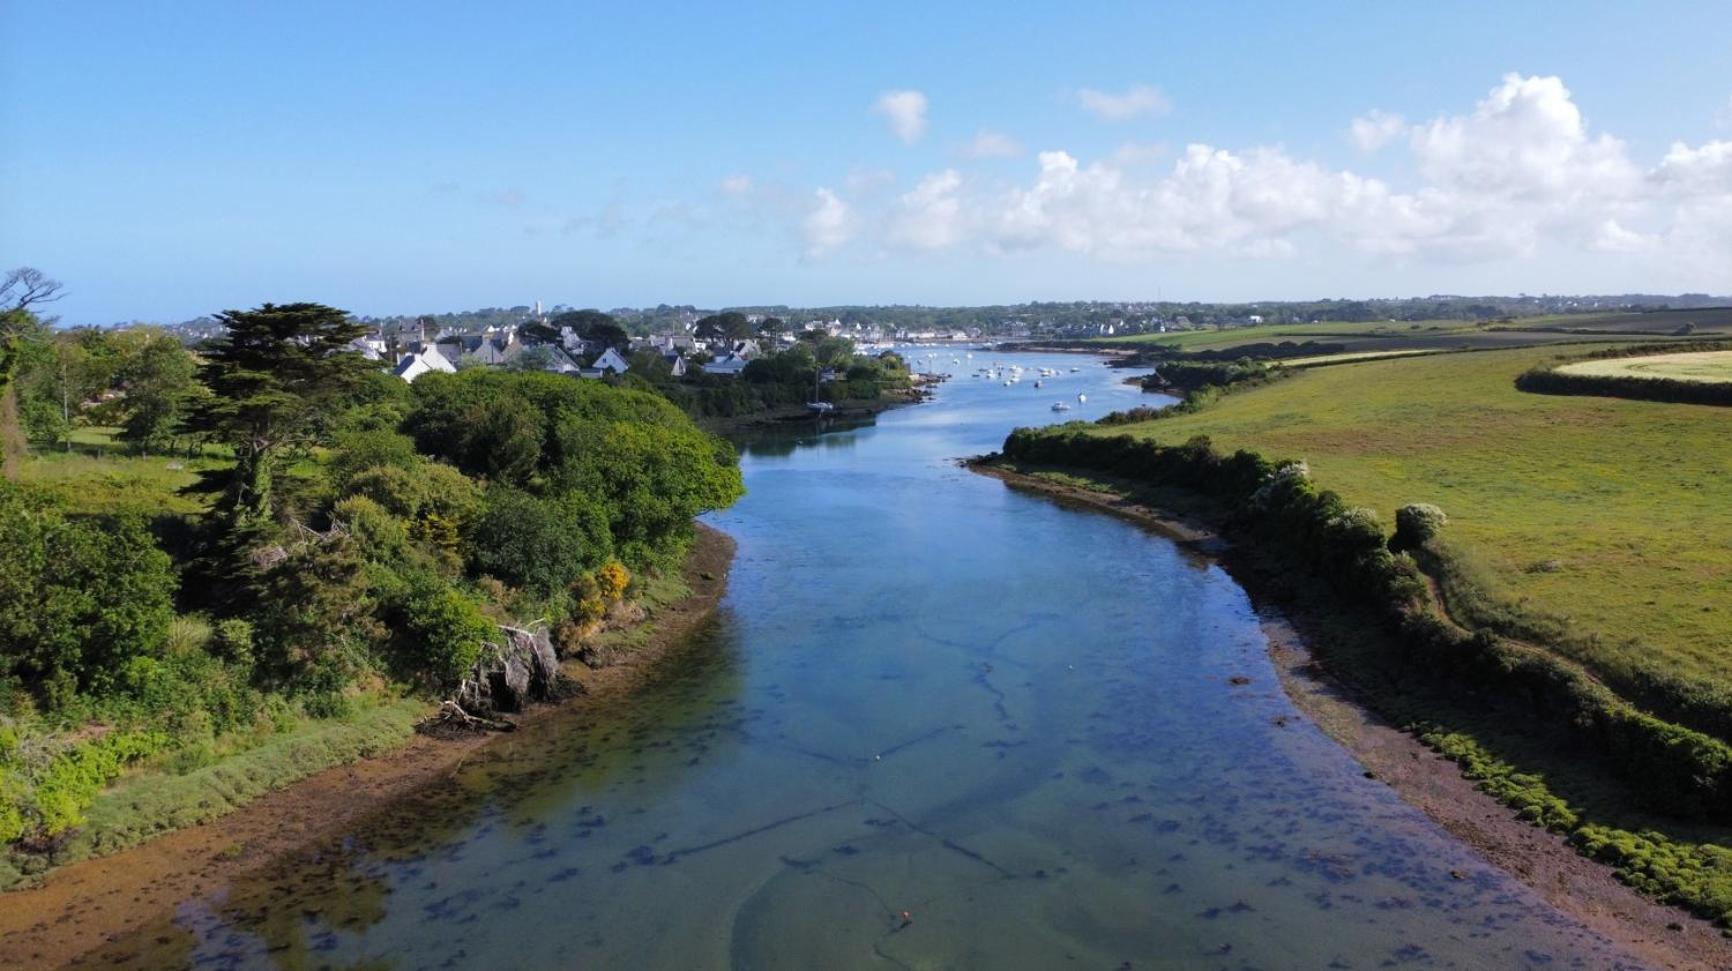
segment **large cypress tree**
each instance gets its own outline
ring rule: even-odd
[[[216,316],[228,330],[204,349],[200,377],[211,392],[189,418],[188,428],[234,448],[235,464],[220,483],[222,494],[217,506],[232,539],[245,540],[270,523],[274,514],[273,486],[282,456],[326,441],[332,425],[374,365],[349,345],[367,331],[344,311],[316,303],[266,304],[250,311],[227,311]]]

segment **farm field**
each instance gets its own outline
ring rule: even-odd
[[[1256,344],[1313,342],[1331,347],[1314,357],[1401,351],[1486,350],[1548,344],[1641,340],[1647,337],[1607,327],[1603,335],[1553,329],[1525,328],[1522,323],[1493,325],[1462,321],[1436,321],[1428,322],[1332,323],[1257,326],[1212,330],[1195,330],[1101,338],[1096,342],[1116,348],[1161,348],[1190,353],[1220,351]],[[1669,328],[1650,331],[1654,340],[1671,336],[1681,322],[1673,320]],[[1711,329],[1697,328],[1696,335],[1712,334]]]
[[[1651,378],[1713,383],[1732,382],[1732,350],[1685,352],[1638,357],[1583,361],[1562,366],[1559,372],[1586,376]]]
[[[1355,362],[1436,353],[1443,353],[1440,351],[1418,348],[1402,350],[1346,352],[1342,353],[1283,359],[1280,364],[1287,367],[1301,367]]]
[[[1317,483],[1375,511],[1386,525],[1399,505],[1411,502],[1436,502],[1451,518],[1444,535],[1452,549],[1482,574],[1475,584],[1501,600],[1563,619],[1578,657],[1593,665],[1648,667],[1715,682],[1732,674],[1732,492],[1722,486],[1732,475],[1732,452],[1722,409],[1611,398],[1527,394],[1513,388],[1515,375],[1555,354],[1544,347],[1484,353],[1432,355],[1301,370],[1282,381],[1225,396],[1195,413],[1098,430],[1100,434],[1129,433],[1175,444],[1205,434],[1221,449],[1251,448],[1271,458],[1305,459]]]
[[[1732,307],[1576,315],[1554,315],[1519,319],[1506,327],[1563,328],[1579,331],[1597,330],[1612,333],[1650,333],[1660,335],[1673,335],[1687,323],[1694,328],[1693,333],[1732,333]]]

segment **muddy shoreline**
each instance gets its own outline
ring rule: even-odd
[[[965,465],[976,473],[999,479],[1012,487],[1106,513],[1163,533],[1184,547],[1221,562],[1251,594],[1270,645],[1269,652],[1288,696],[1324,733],[1348,750],[1367,772],[1489,862],[1535,890],[1548,902],[1653,967],[1681,969],[1732,969],[1732,943],[1710,922],[1645,898],[1616,879],[1610,868],[1581,856],[1564,838],[1517,818],[1515,811],[1482,791],[1451,762],[1379,716],[1327,672],[1308,650],[1303,635],[1285,615],[1261,601],[1253,581],[1231,568],[1232,545],[1206,526],[1111,494],[1067,485],[970,461]]]
[[[62,967],[110,942],[145,928],[182,900],[218,893],[233,880],[297,851],[358,827],[390,804],[449,777],[490,744],[508,735],[488,734],[441,740],[419,735],[385,755],[327,769],[264,796],[212,822],[171,832],[111,855],[78,862],[48,873],[38,886],[0,893],[0,969]],[[617,663],[593,670],[572,662],[565,668],[586,690],[562,704],[538,706],[517,720],[532,721],[632,691],[649,673],[657,660],[684,643],[714,612],[725,591],[736,544],[725,534],[701,524],[683,572],[692,593],[682,601],[659,608],[649,620],[645,640]]]

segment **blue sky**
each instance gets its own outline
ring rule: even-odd
[[[515,304],[972,303],[1051,299],[1264,299],[1468,292],[1732,291],[1732,16],[1722,4],[834,4],[737,5],[100,3],[0,0],[0,266],[34,265],[67,282],[66,321],[169,320],[271,300],[315,299],[374,314]]]

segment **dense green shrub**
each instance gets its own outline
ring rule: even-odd
[[[1389,549],[1398,552],[1421,548],[1442,530],[1448,521],[1442,509],[1432,504],[1424,503],[1414,503],[1401,506],[1396,512],[1396,529],[1389,542]]]
[[[400,669],[411,679],[422,681],[437,690],[453,685],[475,662],[485,641],[498,635],[494,625],[489,622],[474,599],[443,581],[424,576],[411,584],[405,601],[398,613],[400,620],[395,636]]]
[[[281,560],[264,572],[258,585],[259,600],[249,618],[254,622],[260,673],[266,684],[297,693],[328,696],[338,694],[363,673],[373,669],[376,649],[388,634],[376,617],[377,604],[363,552],[353,538],[340,532],[298,541],[283,550]],[[328,698],[318,703],[328,713],[342,710]]]
[[[1271,372],[1269,365],[1259,361],[1241,358],[1229,361],[1208,361],[1172,360],[1160,362],[1153,373],[1144,380],[1144,387],[1149,390],[1171,390],[1186,394],[1207,387],[1225,387],[1247,382],[1265,380]]]
[[[484,507],[463,536],[467,560],[472,574],[490,576],[546,599],[563,590],[575,578],[604,564],[613,554],[606,510],[587,495],[573,493],[558,499],[545,499],[499,485],[488,490]]]
[[[665,541],[685,537],[696,514],[732,504],[744,491],[733,448],[695,428],[569,419],[559,427],[558,442],[564,461],[555,472],[556,488],[566,494],[593,497],[606,515],[616,550],[625,559],[639,566],[652,560]]]
[[[68,519],[46,499],[24,488],[0,480],[0,606],[0,673],[40,687],[52,705],[63,704],[66,686],[97,695],[108,693],[127,659],[161,651],[173,616],[172,599],[178,583],[168,556],[161,551],[139,515],[125,515],[102,519]]]
[[[23,811],[26,831],[53,837],[81,824],[84,811],[101,791],[127,764],[161,749],[168,739],[160,732],[130,731],[110,733],[98,739],[73,746],[50,760],[36,773],[28,804]]]
[[[454,468],[441,463],[424,461],[407,467],[378,466],[358,473],[349,480],[346,495],[365,496],[396,516],[413,523],[422,523],[434,517],[459,529],[481,508],[481,487]]]
[[[424,461],[417,451],[413,439],[389,429],[364,429],[344,433],[337,438],[326,466],[326,473],[338,494],[348,491],[352,480],[363,471],[378,467],[412,469]]]
[[[332,509],[333,522],[342,524],[347,529],[363,556],[376,563],[393,564],[403,561],[409,557],[410,537],[409,525],[403,520],[393,515],[378,503],[364,495],[354,495],[341,500]]]

